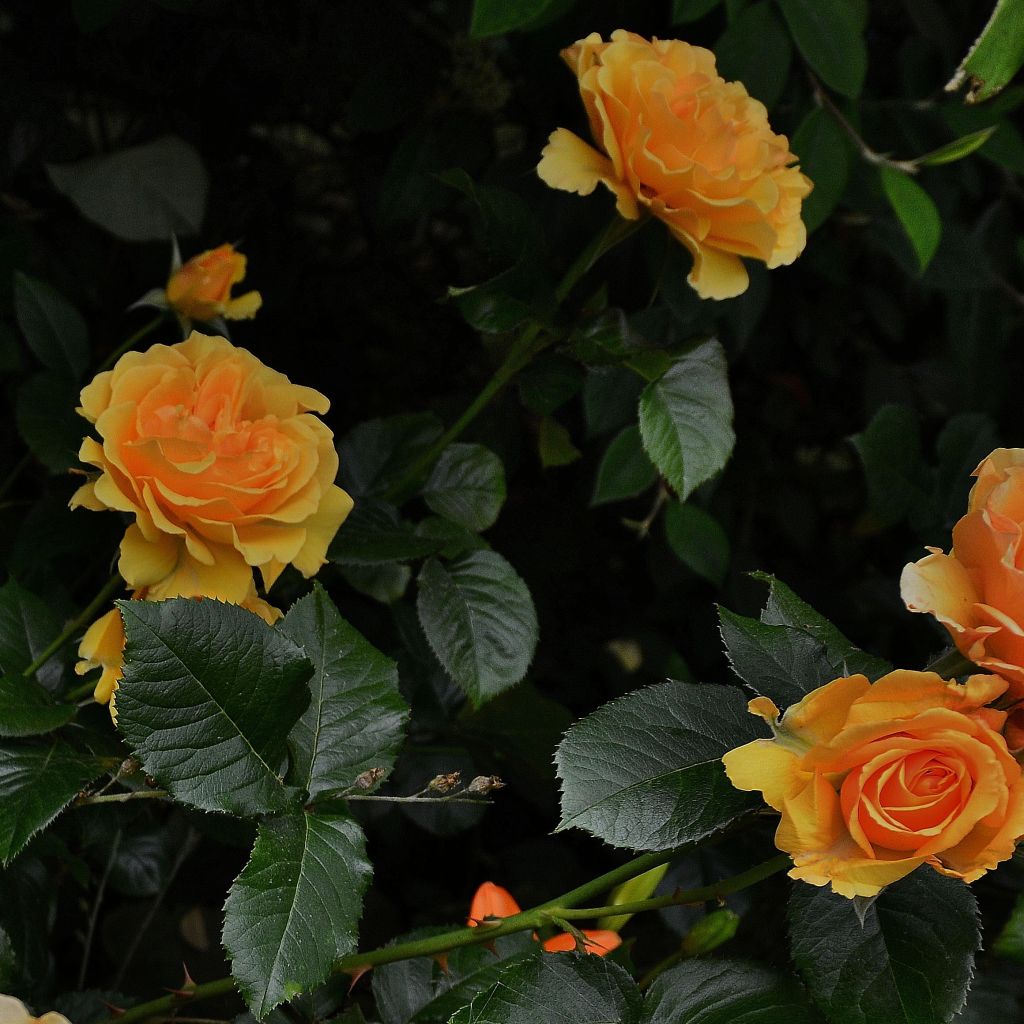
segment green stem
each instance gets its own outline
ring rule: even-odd
[[[587,919],[620,914],[634,914],[684,904],[700,903],[726,896],[749,887],[787,868],[790,863],[789,855],[782,854],[729,879],[699,888],[644,900],[598,907],[559,909],[558,914],[568,920]]]
[[[31,677],[85,625],[95,618],[98,612],[123,584],[119,575],[115,572],[89,605],[69,625],[22,673],[24,677]]]
[[[155,790],[138,790],[109,794],[100,794],[80,797],[74,803],[74,807],[82,806],[112,803],[122,803],[134,800],[147,799],[165,799],[171,795],[165,790],[153,789]]]
[[[750,886],[784,869],[789,863],[789,857],[779,856],[741,874],[712,885],[646,901],[606,908],[575,910],[571,908],[671,859],[681,851],[673,850],[643,855],[539,906],[504,919],[496,924],[462,928],[429,938],[396,944],[363,953],[353,953],[335,962],[334,972],[358,972],[376,966],[424,956],[436,956],[464,946],[487,943],[508,934],[536,930],[557,917],[566,919],[600,916],[608,912],[637,912],[646,909],[700,902],[720,898]],[[165,1013],[176,1006],[228,993],[234,987],[231,977],[197,986],[184,995],[174,993],[131,1008],[101,1024],[128,1024]]]
[[[501,363],[479,393],[456,421],[410,465],[405,474],[384,495],[387,500],[400,501],[407,499],[422,482],[444,449],[459,437],[504,387],[542,351],[559,336],[555,333],[546,333],[542,324],[531,322],[524,326]],[[602,255],[637,230],[644,220],[628,220],[617,215],[580,254],[566,272],[556,289],[555,294],[559,306],[566,299],[573,288]]]
[[[107,357],[100,366],[98,372],[110,369],[125,353],[131,349],[140,341],[147,336],[166,320],[166,312],[161,312],[133,334],[111,353]]]
[[[974,671],[976,667],[970,660],[964,657],[958,649],[955,647],[932,660],[923,671],[934,672],[946,679],[950,679]]]

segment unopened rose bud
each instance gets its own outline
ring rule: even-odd
[[[457,771],[444,774],[440,774],[433,778],[428,785],[428,790],[444,794],[452,791],[461,783],[461,772]]]
[[[364,790],[369,790],[373,788],[385,777],[386,773],[385,769],[377,767],[366,770],[356,777],[353,784],[353,789]]]
[[[467,786],[467,793],[474,795],[487,795],[506,786],[499,776],[491,776],[476,776]]]

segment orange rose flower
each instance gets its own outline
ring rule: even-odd
[[[80,676],[96,669],[102,670],[94,691],[94,698],[97,703],[110,703],[114,715],[113,698],[123,675],[124,650],[126,642],[123,620],[119,610],[115,608],[98,619],[88,628],[79,644],[78,653],[79,660],[75,665],[75,673]],[[251,582],[250,594],[239,605],[263,619],[268,625],[272,625],[283,616],[282,612],[257,596],[255,585]],[[146,600],[146,589],[131,594],[133,600]],[[167,598],[180,595],[165,594]]]
[[[229,244],[224,244],[214,249],[206,251],[190,259],[172,274],[166,286],[166,301],[183,321],[195,320],[208,322],[218,317],[229,319],[251,319],[262,305],[262,299],[259,291],[251,291],[236,298],[231,297],[231,288],[245,278],[246,258]]]
[[[488,920],[510,917],[521,912],[520,906],[508,890],[489,881],[479,886],[472,900],[467,925],[474,928]],[[588,954],[605,956],[621,944],[621,938],[617,932],[603,929],[583,929]],[[577,945],[575,936],[566,932],[551,937],[543,942],[543,948],[549,952],[575,951]]]
[[[927,548],[932,554],[904,568],[901,578],[901,595],[910,611],[933,614],[949,632],[958,649],[967,659],[1005,677],[1010,683],[1009,696],[1016,700],[1024,696],[1024,449],[996,449],[973,472],[977,480],[970,494],[967,514],[953,527],[953,547],[948,555],[937,548]]]
[[[724,81],[717,73],[713,52],[677,40],[648,40],[620,29],[606,43],[596,32],[561,53],[577,79],[597,150],[563,127],[551,135],[537,170],[543,181],[552,187],[588,196],[600,182],[615,194],[618,213],[635,220],[645,208],[665,222],[672,234],[691,252],[694,262],[688,280],[702,298],[726,299],[743,293],[749,279],[740,257],[759,259],[772,268],[795,261],[805,247],[806,231],[800,217],[802,201],[813,185],[797,168],[786,137],[772,133],[764,105],[749,96],[742,83]]]
[[[727,753],[723,759],[728,777],[740,790],[761,791],[767,803],[781,813],[775,844],[794,858],[790,877],[831,888],[845,897],[872,896],[923,864],[970,883],[1012,855],[1018,838],[1024,833],[1024,780],[1000,733],[1006,714],[984,706],[1005,692],[1006,682],[995,675],[975,675],[964,684],[943,681],[936,673],[896,670],[872,684],[862,675],[840,678],[811,692],[779,719],[778,708],[764,696],[750,702],[750,711],[768,720],[775,738],[756,740]]]
[[[146,589],[147,600],[177,596],[209,596],[240,605],[251,598],[252,567],[258,567],[268,589],[289,562],[308,578],[324,564],[328,545],[354,503],[334,482],[339,464],[331,431],[311,412],[326,413],[330,402],[317,391],[296,385],[226,339],[195,334],[175,346],[155,345],[145,352],[128,352],[111,371],[100,373],[82,392],[80,413],[95,425],[101,441],[85,438],[79,456],[100,470],[99,476],[83,485],[73,497],[70,506],[123,511],[135,517],[121,541],[119,571],[132,589]]]

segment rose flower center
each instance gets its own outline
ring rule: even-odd
[[[188,373],[169,373],[138,403],[135,438],[126,443],[121,453],[134,479],[151,483],[155,499],[163,506],[169,501],[181,517],[193,509],[204,518],[216,520],[232,519],[240,513],[259,511],[268,501],[268,493],[280,490],[300,461],[299,447],[275,415],[251,419],[244,416],[247,396],[240,378],[234,373],[219,374],[198,382]],[[187,509],[176,498],[188,495]]]
[[[961,759],[938,751],[916,751],[888,759],[883,764],[870,763],[859,771],[852,771],[843,782],[841,790],[841,805],[852,835],[869,853],[871,847],[905,851],[918,848],[940,833],[960,812],[973,790],[974,780]]]

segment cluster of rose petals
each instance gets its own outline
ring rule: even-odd
[[[911,611],[931,614],[946,627],[958,649],[969,660],[1004,677],[1010,684],[1008,696],[1015,701],[1024,696],[1024,449],[997,449],[984,459],[974,472],[975,479],[966,515],[953,527],[953,546],[948,555],[933,547],[928,556],[905,567],[901,579],[902,598]]]
[[[248,607],[271,623],[279,613],[256,596],[253,571],[258,568],[268,589],[289,563],[309,578],[325,563],[328,545],[353,505],[350,496],[334,483],[339,465],[331,431],[314,413],[325,414],[330,404],[318,391],[295,384],[225,338],[194,334],[175,346],[155,345],[145,352],[128,352],[110,371],[99,374],[82,392],[80,413],[93,423],[99,438],[86,437],[79,456],[100,471],[72,497],[72,507],[120,511],[133,517],[120,544],[119,572],[137,595],[152,601],[181,596],[215,598]],[[97,693],[109,695],[119,680],[123,632],[114,612],[93,624],[82,644],[83,671],[99,665],[104,671]]]
[[[1006,713],[985,706],[1003,694],[1007,682],[994,675],[974,675],[963,684],[945,681],[935,673],[896,670],[872,684],[862,674],[837,679],[813,691],[779,718],[778,710],[767,697],[754,699],[749,708],[771,724],[774,738],[753,741],[728,753],[723,760],[729,778],[738,789],[761,792],[766,802],[781,813],[775,844],[794,859],[790,875],[848,897],[871,897],[923,864],[970,882],[1012,856],[1018,837],[1024,834],[1024,779],[1001,734]]]
[[[749,281],[741,256],[763,261],[770,268],[792,263],[805,247],[806,231],[800,215],[802,202],[813,186],[796,165],[786,137],[772,133],[764,105],[749,95],[741,82],[725,82],[717,73],[712,52],[677,40],[649,40],[620,29],[606,42],[595,32],[562,53],[577,78],[597,149],[562,127],[552,134],[538,167],[538,175],[550,186],[587,196],[600,182],[614,193],[619,214],[635,220],[644,209],[658,217],[694,257],[689,282],[703,298],[725,299],[745,291]]]
[[[199,320],[206,323],[220,317],[231,320],[252,318],[261,307],[262,299],[258,291],[251,291],[237,297],[231,297],[232,287],[244,279],[246,270],[246,257],[229,244],[223,244],[214,249],[205,251],[190,259],[171,274],[165,290],[166,302],[183,321]]]

